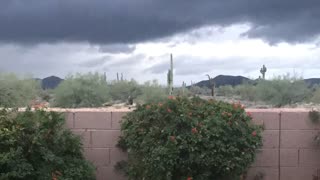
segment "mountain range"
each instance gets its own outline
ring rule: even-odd
[[[251,83],[255,84],[258,80],[253,80],[243,76],[220,75],[219,75],[212,79],[212,80],[215,84],[216,87],[218,87],[226,85],[236,86],[245,83]],[[41,82],[41,85],[42,89],[53,89],[57,87],[64,79],[55,76],[51,76],[43,79],[41,79],[37,78],[36,80]],[[311,87],[315,85],[320,85],[320,78],[310,78],[308,79],[304,79],[305,82]],[[202,87],[206,87],[210,88],[210,84],[209,80],[203,80],[193,85],[196,86]]]
[[[211,80],[215,83],[215,87],[218,87],[226,85],[236,86],[244,83],[255,84],[257,83],[258,79],[253,80],[243,76],[237,76],[223,75],[219,75],[214,78]],[[315,85],[320,85],[320,78],[311,78],[307,79],[304,79],[304,80],[309,87],[313,87]],[[209,80],[203,80],[193,85],[201,87],[206,87],[210,88],[211,86]]]
[[[59,77],[54,76],[50,76],[48,77],[47,77],[43,79],[36,78],[35,80],[39,81],[41,85],[42,89],[55,89],[64,79],[59,78]]]

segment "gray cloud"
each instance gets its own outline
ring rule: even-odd
[[[278,70],[277,74],[284,74],[290,72],[295,69],[301,70],[317,68],[320,66],[316,58],[312,58],[304,60],[300,59],[291,60],[284,58],[279,57],[269,58],[263,58],[257,59],[245,57],[236,57],[214,58],[216,57],[209,58],[205,58],[189,56],[179,56],[174,58],[174,67],[175,71],[174,73],[176,76],[183,77],[191,75],[201,77],[206,74],[210,74],[214,76],[221,74],[242,75],[257,75],[258,78],[260,67],[264,64],[266,64],[267,68],[274,70]],[[169,67],[169,62],[165,61],[162,61],[145,70],[145,72],[159,75],[160,74],[164,74],[168,71]],[[272,75],[269,71],[267,75]],[[306,63],[302,63],[303,60]]]
[[[135,45],[119,44],[114,44],[110,45],[100,45],[99,47],[99,51],[105,53],[117,54],[122,53],[128,54],[134,52],[134,51],[136,48],[136,46]]]
[[[28,43],[51,42],[69,41],[76,42],[86,42],[102,44],[123,43],[133,43],[165,37],[181,32],[207,25],[227,26],[236,23],[249,23],[254,27],[242,35],[255,38],[262,38],[272,43],[283,41],[292,42],[299,42],[311,40],[319,35],[320,31],[320,22],[318,18],[320,14],[320,0],[223,0],[205,0],[197,1],[175,0],[141,0],[137,1],[129,0],[50,0],[1,0],[0,5],[0,41],[5,42]]]
[[[79,63],[79,66],[84,67],[90,68],[104,65],[111,57],[109,56],[105,56],[100,58],[95,59],[91,59],[84,62]]]

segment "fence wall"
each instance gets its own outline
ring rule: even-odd
[[[320,132],[320,125],[316,125],[308,119],[308,111],[295,109],[287,110],[282,109],[264,110],[258,110],[252,109],[247,111],[251,112],[255,123],[264,125],[265,129],[263,133],[263,147],[258,151],[256,160],[248,172],[247,180],[255,180],[256,176],[260,174],[263,175],[263,180],[320,180],[320,149],[314,141],[314,137]],[[76,134],[82,136],[85,151],[85,155],[87,159],[93,162],[97,169],[97,180],[121,180],[125,178],[115,172],[113,167],[117,161],[126,159],[126,154],[115,147],[120,133],[120,122],[123,116],[127,112],[92,112],[85,111],[81,112],[66,112],[67,126]]]

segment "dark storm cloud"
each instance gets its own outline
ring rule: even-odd
[[[318,18],[320,14],[320,0],[314,0],[203,0],[90,0],[0,0],[0,41],[6,42],[29,43],[66,41],[83,41],[93,43],[111,44],[112,43],[131,43],[154,39],[169,36],[178,32],[182,32],[205,25],[227,26],[236,23],[249,23],[254,27],[243,35],[250,37],[256,37],[265,39],[272,43],[282,41],[297,42],[310,40],[320,34],[320,22]]]

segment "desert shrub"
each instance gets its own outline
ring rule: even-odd
[[[140,94],[141,96],[142,91],[140,86],[136,81],[132,79],[131,81],[125,81],[127,80],[119,81],[114,81],[110,86],[110,94],[112,99],[115,100],[119,100],[124,102],[128,100],[129,97],[136,99]]]
[[[68,108],[85,107],[97,107],[108,101],[110,99],[109,90],[110,89],[107,85],[104,76],[97,73],[88,73],[86,74],[81,74],[71,75],[66,78],[54,91],[54,105],[56,106]]]
[[[189,98],[172,98],[160,103],[147,104],[139,106],[132,112],[128,113],[124,120],[121,128],[123,135],[119,142],[119,146],[128,151],[128,163],[122,162],[115,167],[124,169],[131,180],[180,180],[193,179],[198,180],[229,179],[236,180],[250,165],[254,161],[256,150],[261,144],[261,128],[252,123],[250,115],[245,112],[241,105],[212,101],[206,101],[199,98],[187,99]]]
[[[40,84],[31,78],[20,78],[13,74],[0,74],[0,107],[18,107],[25,106],[29,104],[31,100],[35,99],[40,89]]]
[[[211,95],[211,90],[207,87],[191,86],[189,90],[192,94],[193,95]]]
[[[28,110],[25,112],[10,111],[3,109],[0,112],[0,179],[3,180],[58,180],[70,180],[74,179],[81,180],[94,180],[94,169],[92,165],[86,161],[82,154],[80,138],[72,134],[71,131],[64,128],[64,119],[59,113],[40,111],[32,112]]]
[[[239,85],[235,87],[235,93],[240,96],[243,100],[255,101],[256,99],[256,87],[253,85],[248,83],[244,83],[244,84]]]
[[[140,96],[138,96],[138,101],[141,103],[154,103],[162,101],[167,98],[167,92],[166,88],[160,85],[159,84],[156,80],[151,81],[153,82],[149,81],[145,82],[142,86],[142,92]]]
[[[315,87],[315,88],[312,94],[311,101],[312,102],[316,103],[320,103],[320,87]]]
[[[276,106],[278,107],[295,103],[306,101],[311,95],[311,91],[303,80],[290,78],[290,77],[285,76],[283,77],[279,77],[269,81],[261,81],[257,84],[256,88],[257,98],[258,99]]]
[[[174,96],[178,96],[182,97],[183,96],[187,97],[192,96],[192,94],[188,88],[178,87],[179,88],[174,88],[173,94]]]
[[[218,95],[223,96],[229,96],[229,97],[234,95],[235,93],[235,92],[234,88],[230,85],[226,85],[224,86],[220,86],[218,89]]]

